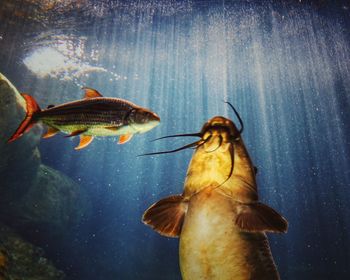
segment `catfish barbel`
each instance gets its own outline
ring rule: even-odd
[[[52,137],[60,131],[69,134],[65,137],[80,136],[80,144],[75,148],[76,150],[84,148],[91,143],[95,136],[120,136],[118,144],[123,144],[130,140],[134,134],[147,132],[159,124],[160,118],[154,113],[149,110],[136,105],[126,100],[118,98],[110,98],[104,97],[97,91],[93,89],[84,87],[85,98],[55,106],[50,105],[47,109],[41,110],[34,98],[26,94],[22,94],[26,102],[26,116],[16,131],[8,141],[11,142],[21,137],[24,133],[29,131],[35,123],[42,122],[48,126],[48,131],[42,138]]]
[[[270,207],[258,201],[256,178],[256,169],[252,162],[241,137],[243,129],[243,123],[234,107],[230,104],[241,124],[240,131],[231,120],[220,116],[214,117],[207,122],[199,133],[174,135],[161,138],[184,136],[199,136],[200,140],[175,150],[148,154],[170,153],[192,147],[196,148],[187,171],[183,194],[163,198],[146,210],[143,216],[143,222],[162,235],[169,237],[180,237],[179,253],[181,274],[184,280],[200,279],[205,280],[276,280],[280,278],[273,259],[265,232],[274,232],[281,233],[287,231],[287,222],[283,217]]]

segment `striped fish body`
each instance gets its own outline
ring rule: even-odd
[[[52,137],[60,131],[69,134],[68,136],[80,136],[80,144],[74,149],[81,149],[89,145],[95,136],[113,136],[120,135],[119,144],[125,143],[131,139],[134,134],[146,132],[158,125],[160,121],[159,117],[154,113],[149,110],[136,105],[126,100],[115,98],[108,98],[104,97],[96,90],[89,88],[83,88],[85,92],[85,98],[80,100],[70,102],[56,106],[50,106],[42,111],[34,99],[34,98],[26,94],[21,94],[26,102],[27,111],[25,118],[15,132],[10,138],[8,142],[14,141],[30,130],[33,125],[38,122],[42,122],[48,126],[48,131],[42,138]]]
[[[76,131],[83,131],[82,135],[99,136],[110,136],[121,135],[130,133],[133,134],[140,132],[132,126],[132,120],[130,119],[132,111],[140,107],[132,103],[121,99],[113,98],[98,97],[96,98],[85,99],[67,103],[40,111],[35,117],[47,125],[63,132],[70,134]]]

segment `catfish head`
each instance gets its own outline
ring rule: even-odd
[[[201,143],[199,147],[203,146],[204,150],[209,153],[217,151],[226,152],[234,142],[238,141],[240,138],[241,131],[237,129],[236,125],[231,120],[221,116],[216,116],[206,122],[203,126],[199,134],[201,138]]]
[[[255,167],[253,166],[248,153],[241,137],[244,128],[243,122],[238,113],[230,103],[226,102],[231,107],[240,123],[240,129],[238,129],[234,122],[227,118],[220,116],[214,117],[206,122],[199,133],[181,134],[165,136],[157,139],[161,139],[175,137],[200,137],[199,140],[174,150],[144,154],[149,155],[172,153],[189,148],[195,148],[195,152],[191,160],[186,177],[185,188],[185,194],[191,195],[198,192],[204,188],[221,189],[231,197],[236,197],[238,201],[255,201],[258,199],[257,194],[255,176]]]

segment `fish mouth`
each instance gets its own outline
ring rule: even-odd
[[[152,112],[150,112],[150,120],[151,122],[155,122],[159,123],[160,122],[160,118],[156,113]]]

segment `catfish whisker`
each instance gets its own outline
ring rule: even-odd
[[[224,101],[225,103],[229,105],[234,112],[238,119],[240,123],[241,127],[240,131],[239,129],[239,134],[241,134],[243,132],[244,126],[243,122],[239,114],[232,104],[230,102],[226,101]]]
[[[203,142],[194,147],[192,147],[192,149],[196,149],[200,147],[206,143],[211,137],[210,135],[208,138],[204,140],[202,139],[199,141],[198,142],[202,141]]]
[[[230,179],[233,173],[234,167],[234,148],[232,143],[230,143],[230,152],[231,162],[231,166],[230,171],[228,176],[224,181],[214,188],[215,189],[220,187]]]
[[[219,136],[219,145],[213,150],[209,151],[205,151],[205,152],[210,153],[214,152],[221,147],[223,140],[222,136],[220,134]]]
[[[202,140],[201,138],[201,140],[188,144],[182,147],[178,148],[174,150],[165,151],[159,152],[149,153],[138,155],[141,156],[146,156],[151,155],[164,154],[173,153],[186,149],[197,146]]]
[[[177,137],[202,137],[202,134],[200,133],[192,133],[188,134],[181,134],[173,135],[165,136],[151,140],[151,142],[152,142],[163,139]]]

